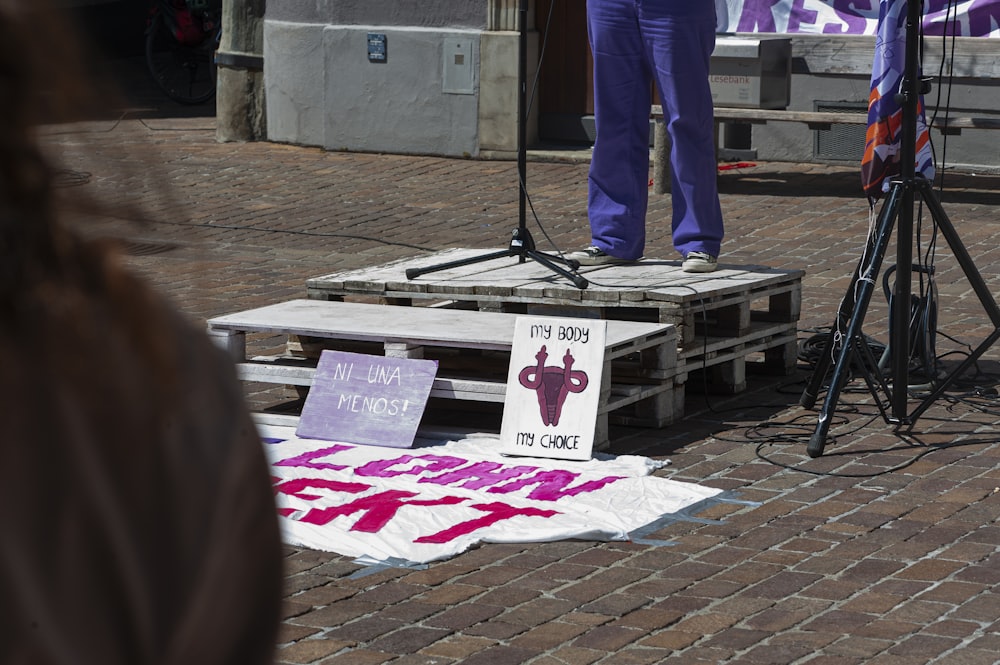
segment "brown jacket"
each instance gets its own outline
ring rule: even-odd
[[[100,665],[270,663],[279,619],[282,553],[267,465],[229,360],[178,313],[136,280],[113,269],[105,275],[107,292],[82,286],[48,285],[39,288],[14,331],[0,321],[0,630],[0,663],[92,663]]]

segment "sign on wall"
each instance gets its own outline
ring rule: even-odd
[[[716,0],[720,32],[805,33],[840,35],[875,35],[878,27],[879,0]],[[1000,37],[1000,0],[924,0],[924,31],[926,35],[952,34],[971,37]],[[894,0],[905,4],[906,0]]]

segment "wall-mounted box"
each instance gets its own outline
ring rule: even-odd
[[[449,37],[444,39],[443,48],[444,57],[443,68],[443,84],[442,89],[444,93],[472,95],[475,91],[475,72],[474,49],[475,43],[471,38],[459,37]]]
[[[710,61],[710,81],[714,106],[775,109],[787,107],[789,103],[791,75],[791,40],[787,38],[767,38],[733,37],[719,35]]]

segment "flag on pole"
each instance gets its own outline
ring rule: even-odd
[[[880,0],[878,25],[871,81],[865,149],[862,161],[862,186],[870,201],[875,202],[889,187],[889,179],[901,172],[900,151],[903,115],[902,107],[896,96],[900,90],[904,77],[906,42],[907,0]],[[929,180],[933,180],[935,171],[930,135],[925,118],[923,96],[918,99],[918,111],[915,153],[915,170]]]

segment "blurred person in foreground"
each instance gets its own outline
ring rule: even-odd
[[[81,75],[81,57],[58,14],[37,1],[0,0],[0,429],[0,664],[60,663],[113,665],[223,663],[244,665],[271,662],[280,617],[282,552],[266,459],[229,359],[198,329],[125,268],[110,246],[79,237],[65,221],[54,191],[54,169],[36,138],[39,123],[77,119],[95,89]],[[73,206],[94,217],[101,207],[78,192]]]

